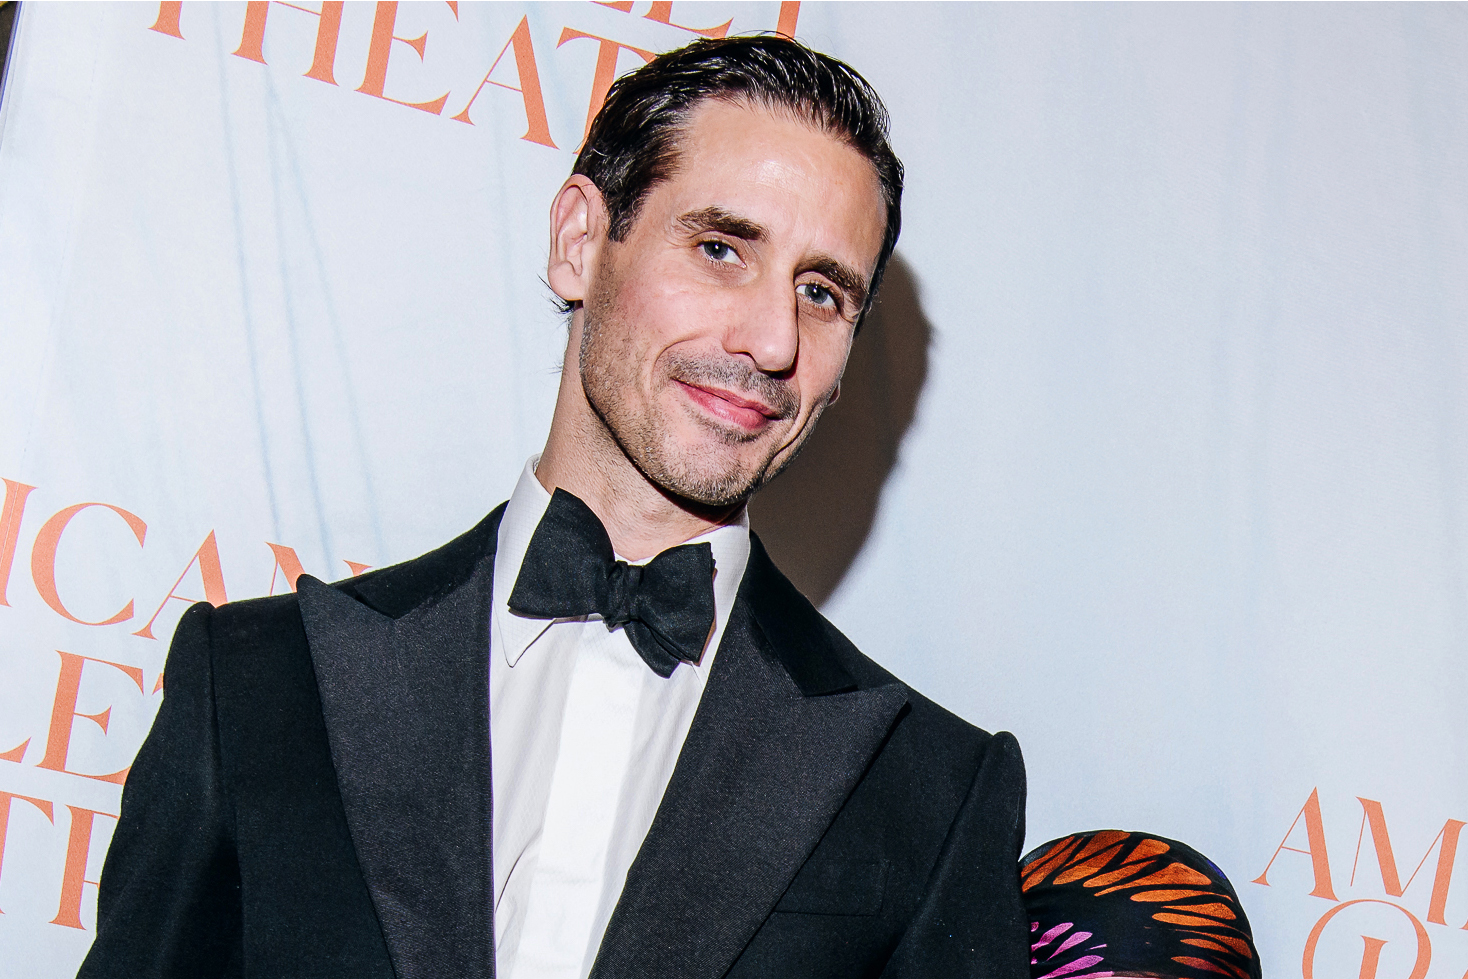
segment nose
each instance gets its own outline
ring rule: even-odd
[[[737,307],[725,333],[724,344],[727,353],[747,355],[757,368],[766,374],[777,375],[787,373],[795,366],[799,349],[799,330],[797,298],[793,286],[787,281],[782,284],[776,277],[770,276],[741,290]]]

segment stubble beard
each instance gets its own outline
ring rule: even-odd
[[[607,436],[642,475],[665,493],[708,509],[738,506],[790,464],[818,419],[824,398],[807,421],[797,442],[788,448],[776,440],[762,462],[748,467],[733,452],[720,452],[721,445],[733,449],[770,437],[767,431],[744,433],[722,426],[704,423],[710,439],[696,447],[680,445],[658,408],[631,404],[625,393],[635,389],[638,362],[629,339],[635,331],[618,322],[611,302],[593,300],[584,304],[579,360],[581,382],[587,401],[601,422]],[[682,381],[755,394],[784,420],[795,417],[799,409],[799,396],[785,383],[734,359],[708,360],[666,352],[660,360],[666,384]]]

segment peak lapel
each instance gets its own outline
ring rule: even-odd
[[[488,707],[488,629],[497,519],[492,518],[440,552],[355,583],[355,591],[381,608],[411,604],[411,595],[421,591],[429,596],[396,616],[380,612],[342,590],[303,575],[298,581],[298,594],[320,691],[332,756],[352,838],[398,979],[493,976],[491,788]],[[475,535],[482,547],[464,546]],[[443,574],[425,574],[424,561],[433,569]]]
[[[722,641],[704,696],[652,827],[630,871],[591,974],[592,979],[644,979],[648,976],[713,979],[724,974],[768,915],[863,774],[907,698],[900,683],[815,697],[803,693],[785,662],[793,657],[820,657],[826,649],[788,650],[775,649],[750,605],[766,605],[760,591],[777,572],[756,545],[741,593]]]

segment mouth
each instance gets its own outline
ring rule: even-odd
[[[714,417],[748,432],[754,432],[782,416],[781,412],[760,400],[723,389],[679,380],[677,382],[692,401]]]

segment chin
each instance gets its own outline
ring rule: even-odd
[[[635,410],[619,399],[599,397],[595,386],[587,384],[586,390],[588,402],[615,444],[643,477],[668,495],[698,507],[719,510],[741,505],[793,457],[793,453],[779,453],[780,432],[769,429],[749,432],[661,405]],[[775,455],[782,457],[772,466]]]
[[[664,447],[665,451],[650,454],[648,458],[634,461],[646,477],[665,492],[698,505],[711,508],[726,508],[744,503],[752,493],[767,481],[768,460],[752,462],[739,458],[730,458],[726,446],[720,445],[691,450],[685,447]]]
[[[741,469],[704,471],[684,469],[674,471],[648,472],[647,476],[665,492],[698,505],[711,508],[726,508],[744,503],[763,482],[761,477]]]

